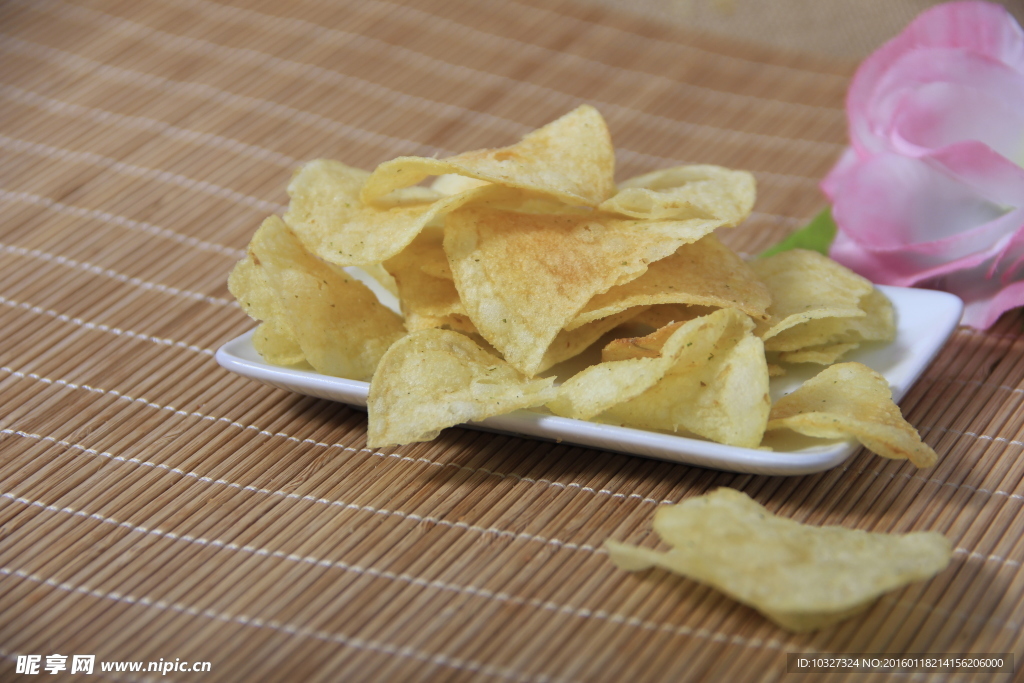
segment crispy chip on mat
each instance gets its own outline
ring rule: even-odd
[[[443,428],[543,404],[554,396],[553,378],[529,379],[500,359],[486,352],[465,335],[453,331],[430,329],[410,334],[394,344],[383,357],[371,382],[367,404],[369,416],[367,446],[378,447],[430,440],[436,437]]]
[[[807,436],[831,439],[854,438],[874,453],[891,459],[908,459],[918,467],[929,467],[937,463],[937,454],[926,444],[922,442],[918,433],[903,417],[898,406],[894,403],[888,383],[881,374],[860,363],[843,363],[827,367],[796,390],[778,400],[771,409],[767,430],[787,428]]]
[[[569,204],[596,206],[615,192],[614,178],[614,151],[606,124],[598,111],[589,105],[582,105],[573,111],[525,136],[520,142],[509,147],[471,151],[441,160],[421,157],[400,157],[379,165],[362,190],[362,200],[369,204],[399,188],[409,187],[433,175],[457,174],[501,185],[544,193]],[[452,181],[442,181],[441,189],[467,187]]]
[[[660,538],[673,547],[667,553],[606,540],[612,561],[622,569],[637,571],[657,566],[704,583],[755,609],[787,630],[803,632],[825,627],[867,608],[878,596],[913,582],[928,579],[943,570],[950,562],[952,548],[949,540],[937,532],[917,532],[900,535],[869,532],[833,526],[815,527],[775,516],[741,491],[721,487],[711,493],[670,506],[660,506],[655,514],[654,528]]]

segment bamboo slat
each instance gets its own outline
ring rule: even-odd
[[[959,330],[901,407],[943,459],[924,471],[862,452],[830,472],[791,478],[730,474],[588,449],[455,428],[430,443],[368,450],[365,412],[255,384],[218,368],[213,351],[253,325],[228,294],[225,277],[263,216],[285,210],[287,178],[302,160],[328,156],[365,169],[398,155],[435,155],[506,144],[584,102],[595,104],[610,122],[622,178],[677,163],[716,163],[754,171],[760,191],[753,217],[723,238],[738,251],[753,255],[811,218],[825,203],[816,185],[846,144],[843,97],[855,64],[741,43],[587,2],[432,0],[9,0],[0,6],[0,399],[0,677],[14,681],[18,655],[93,654],[100,661],[211,662],[209,673],[170,672],[168,680],[404,681],[409,680],[621,681],[782,680],[788,653],[1024,652],[1020,615],[1024,592],[1024,458],[1024,339],[1019,312],[1008,315],[988,332]],[[930,529],[946,534],[956,546],[951,567],[934,579],[886,595],[861,615],[813,635],[791,635],[711,589],[666,573],[627,574],[612,567],[600,545],[607,538],[651,545],[654,509],[724,485],[742,489],[772,510],[801,521],[891,532]],[[119,680],[149,680],[154,674],[102,673]],[[873,680],[869,675],[836,673],[823,680]]]

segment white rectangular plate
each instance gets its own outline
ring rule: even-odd
[[[848,441],[826,442],[792,437],[772,443],[774,450],[740,448],[687,437],[571,419],[530,411],[519,411],[464,426],[574,444],[711,468],[756,474],[797,475],[827,470],[844,461],[857,449],[857,443]],[[883,374],[892,386],[894,400],[899,401],[921,375],[958,325],[964,304],[956,296],[936,291],[881,286],[881,290],[890,298],[896,311],[898,331],[894,343],[865,345],[842,360],[860,361]],[[309,369],[275,366],[265,363],[251,344],[252,331],[222,345],[216,355],[217,361],[228,370],[279,388],[365,408],[369,383],[322,375]],[[806,363],[771,381],[772,399],[790,392],[822,367]]]

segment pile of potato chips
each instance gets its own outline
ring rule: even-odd
[[[547,410],[557,415],[698,436],[730,445],[759,448],[766,430],[787,429],[825,438],[855,438],[879,454],[930,466],[936,457],[898,413],[883,379],[865,367],[845,364],[841,383],[808,385],[771,407],[767,381],[790,363],[832,363],[864,341],[892,340],[895,328],[892,306],[869,282],[815,252],[794,250],[748,264],[716,239],[715,229],[735,226],[749,214],[756,195],[751,174],[712,166],[677,167],[640,176],[615,186],[613,148],[606,124],[594,107],[582,106],[506,148],[477,150],[445,159],[402,157],[384,163],[371,173],[328,160],[311,161],[298,170],[289,185],[288,213],[266,219],[228,281],[231,290],[250,315],[262,321],[252,341],[268,363],[308,363],[321,373],[370,381],[368,445],[376,447],[433,439],[444,427],[524,408]],[[551,369],[611,336],[599,362],[556,385]],[[402,316],[384,306],[347,268],[359,267],[396,293]]]
[[[613,148],[605,122],[593,107],[582,106],[509,147],[468,152],[446,159],[402,157],[382,164],[371,173],[328,160],[311,161],[297,171],[288,187],[289,211],[265,220],[229,278],[229,289],[259,325],[252,342],[267,362],[284,365],[306,363],[325,374],[370,381],[368,446],[378,447],[433,439],[442,428],[526,408],[573,418],[686,434],[740,447],[761,448],[766,431],[786,429],[826,439],[856,439],[879,455],[929,467],[937,457],[902,417],[883,376],[858,363],[831,364],[862,343],[892,340],[896,331],[892,305],[870,283],[816,252],[793,250],[748,264],[719,241],[713,231],[738,225],[752,210],[756,189],[751,174],[712,166],[688,166],[658,171],[615,185]],[[811,628],[859,608],[880,592],[943,567],[938,540],[883,541],[859,532],[827,531],[821,538],[767,514],[753,503],[722,492],[705,503],[687,501],[677,513],[660,509],[656,528],[684,526],[686,551],[657,552],[611,544],[613,558],[631,568],[660,564],[716,586],[791,628]],[[784,373],[791,362],[828,366],[809,382],[771,405],[768,377]],[[349,271],[360,268],[398,296],[401,316],[387,307]],[[567,375],[561,365],[603,339],[600,360]],[[798,564],[793,572],[762,583],[764,557],[770,565]],[[894,565],[873,566],[867,556],[880,552],[899,558]],[[833,557],[842,557],[844,569],[833,574]],[[720,546],[723,527],[736,538]]]

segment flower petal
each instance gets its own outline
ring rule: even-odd
[[[850,98],[856,98],[875,90],[877,82],[900,57],[908,53],[929,48],[956,48],[1000,62],[1019,72],[1024,72],[1024,32],[1005,8],[989,2],[967,1],[941,4],[922,12],[902,32],[864,60],[855,77],[850,89]]]
[[[851,137],[856,148],[863,152],[872,151],[872,134],[866,127],[872,118],[870,110],[876,106],[882,81],[888,78],[895,64],[902,62],[909,57],[909,63],[904,69],[911,72],[920,69],[922,64],[915,55],[931,52],[933,48],[952,50],[960,55],[973,54],[982,60],[1000,63],[1017,73],[1024,73],[1024,32],[1005,8],[991,3],[968,1],[942,4],[922,12],[906,29],[862,62],[855,75],[847,95],[847,106]],[[881,116],[885,111],[874,111]]]
[[[1004,286],[994,279],[987,279],[983,276],[984,266],[974,269],[962,271],[927,283],[927,286],[953,292],[965,301],[965,307],[961,322],[966,325],[980,329],[987,329],[997,321],[1002,314],[1011,309],[1024,305],[1024,281],[1020,280]]]
[[[1024,161],[1024,75],[1018,75],[1015,79],[1016,88],[984,88],[948,82],[923,85],[906,94],[893,114],[891,124],[891,144],[896,151],[915,156],[956,143],[973,140],[983,143],[1002,156],[1015,161]]]
[[[966,141],[944,147],[929,154],[921,160],[929,164],[968,187],[977,195],[994,204],[1011,208],[1024,207],[1024,168],[999,154],[982,142],[974,141]]]
[[[926,160],[883,154],[861,162],[836,178],[837,189],[834,199],[834,216],[840,229],[854,235],[858,241],[880,248],[901,248],[910,245],[961,239],[964,234],[993,221],[1006,213],[1006,207],[978,194],[975,189]],[[972,235],[970,239],[976,246],[982,235]],[[995,241],[999,236],[984,240],[983,245]]]
[[[1001,101],[1004,107],[1013,110],[1024,100],[1024,74],[990,58],[951,48],[927,48],[901,55],[878,79],[873,90],[864,93],[856,100],[848,99],[852,143],[860,152],[876,152],[892,149],[893,128],[900,111],[904,110],[920,91],[937,84],[971,89],[987,93],[991,98]]]

